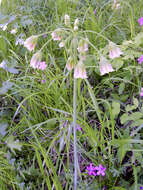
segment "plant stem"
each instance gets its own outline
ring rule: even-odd
[[[77,150],[77,140],[76,131],[76,127],[77,113],[76,108],[77,92],[77,79],[74,78],[74,82],[73,97],[73,126],[74,142],[74,190],[77,190],[77,175],[78,165]]]

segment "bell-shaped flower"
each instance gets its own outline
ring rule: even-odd
[[[88,46],[87,42],[84,41],[86,40],[80,40],[79,44],[77,49],[79,53],[84,53],[88,51]]]
[[[30,37],[26,39],[25,43],[24,41],[24,46],[30,51],[34,50],[35,46],[36,46],[38,37],[33,35],[33,36]]]
[[[112,66],[105,57],[101,56],[99,64],[99,68],[101,75],[101,76],[106,74],[110,72],[113,72],[114,70],[112,67]]]
[[[42,56],[41,52],[39,51],[33,55],[30,62],[30,66],[34,68],[34,69],[39,67],[39,62],[41,62]]]
[[[66,14],[65,13],[64,20],[66,26],[70,26],[70,16]]]
[[[120,49],[115,43],[111,42],[109,42],[109,57],[112,59],[119,57],[121,57],[119,56],[123,54],[123,53]]]
[[[71,71],[74,67],[74,59],[70,56],[67,61],[66,68],[69,70],[67,71]]]
[[[61,30],[59,29],[57,29],[51,33],[52,39],[55,41],[60,41],[61,39]]]
[[[78,78],[85,79],[87,78],[86,70],[84,65],[82,61],[80,60],[75,67],[74,72],[74,78]]]

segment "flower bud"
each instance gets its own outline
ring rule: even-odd
[[[65,24],[66,26],[70,26],[70,19],[69,15],[66,14],[64,18],[65,20]]]

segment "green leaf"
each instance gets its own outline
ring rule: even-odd
[[[21,151],[22,143],[19,142],[19,140],[14,140],[14,136],[10,136],[7,140],[7,145],[11,150],[13,153],[15,148],[16,149],[20,151]]]
[[[121,83],[119,86],[119,87],[118,91],[120,95],[122,94],[125,88],[125,83]]]
[[[121,123],[122,124],[123,124],[130,119],[129,118],[129,117],[127,113],[124,113],[121,117],[120,119]]]
[[[5,136],[7,132],[6,133],[7,126],[8,128],[8,123],[6,123],[2,122],[1,124],[0,122],[0,134],[3,136]]]
[[[140,112],[135,112],[131,114],[130,113],[129,120],[132,120],[137,121],[139,119],[143,118],[143,114]]]
[[[116,70],[116,71],[120,69],[123,65],[124,64],[123,59],[122,61],[119,57],[119,59],[114,59],[112,63],[113,68],[117,69]]]
[[[113,101],[112,104],[112,112],[114,116],[117,116],[120,112],[120,103],[119,103],[115,101]]]

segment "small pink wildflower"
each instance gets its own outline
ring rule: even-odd
[[[42,61],[43,62],[39,62],[37,65],[37,69],[44,70],[45,70],[47,66],[46,63],[47,62]]]
[[[143,97],[143,88],[141,88],[140,96]]]
[[[88,165],[86,169],[88,172],[89,176],[93,175],[96,176],[97,174],[96,173],[96,169],[92,164],[91,162],[89,166]]]
[[[82,42],[81,40],[77,49],[79,53],[84,53],[88,51],[88,44],[82,40]]]
[[[142,17],[138,19],[138,22],[141,27],[143,24],[143,17]]]
[[[141,64],[143,61],[143,55],[141,55],[141,57],[137,59],[139,64]]]
[[[100,164],[98,168],[96,165],[95,169],[97,170],[97,175],[100,175],[105,176],[105,172],[106,168],[105,168]]]

